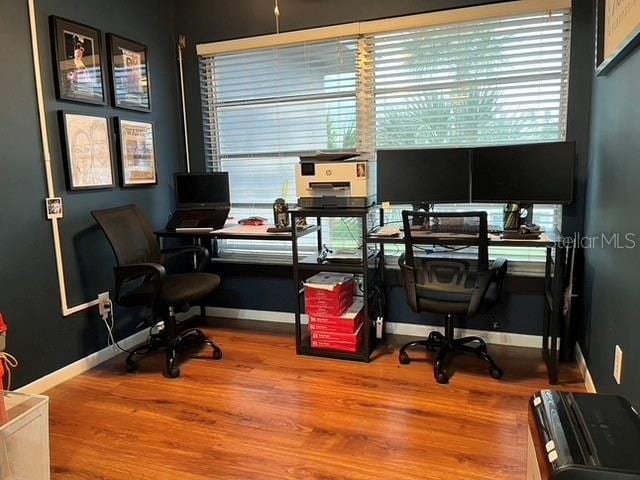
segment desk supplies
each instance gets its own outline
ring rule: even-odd
[[[277,228],[285,228],[289,226],[289,221],[288,206],[283,198],[277,198],[273,204],[274,224]]]
[[[320,272],[304,282],[306,311],[309,317],[310,346],[313,348],[351,353],[358,352],[362,342],[362,327],[364,302],[361,297],[354,300],[353,289],[353,275],[337,273]]]
[[[353,302],[353,275],[336,273],[321,272],[304,281],[306,311],[308,315],[325,317],[330,316],[341,316],[345,311]]]
[[[258,216],[253,216],[245,218],[238,220],[238,224],[247,226],[251,225],[255,226],[259,226],[264,225],[267,220],[268,219]]]

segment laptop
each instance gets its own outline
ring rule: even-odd
[[[175,173],[176,203],[176,208],[171,215],[166,226],[167,230],[191,232],[207,232],[222,228],[226,222],[230,209],[228,172],[211,172],[209,173]]]

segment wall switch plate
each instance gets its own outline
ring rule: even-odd
[[[619,385],[621,382],[622,367],[623,357],[623,352],[620,346],[616,344],[615,348],[614,371],[614,378]]]

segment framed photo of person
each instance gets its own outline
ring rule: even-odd
[[[150,83],[148,61],[147,47],[141,44],[112,34],[108,34],[108,41],[113,103],[115,107],[147,112],[151,112]]]
[[[157,181],[156,155],[153,126],[152,122],[127,120],[116,118],[116,124],[120,162],[120,178],[122,187],[128,187],[156,185]]]
[[[100,31],[91,27],[66,20],[52,15],[50,20],[53,49],[53,57],[57,99],[105,105],[105,92],[103,78],[103,63],[101,35]]]
[[[109,122],[106,116],[77,114],[68,112],[60,111],[60,116],[63,150],[66,162],[65,166],[67,178],[67,185],[69,190],[83,190],[90,189],[111,188],[115,186],[112,156],[111,136]]]

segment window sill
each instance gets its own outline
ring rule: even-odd
[[[212,264],[256,265],[278,266],[293,267],[292,256],[289,254],[281,254],[241,253],[236,252],[232,253],[223,253],[218,256],[210,259]],[[528,262],[522,261],[509,261],[508,266],[508,275],[520,277],[544,278],[545,274],[545,262],[535,261]],[[398,261],[399,255],[385,255],[385,268],[389,270],[399,270]],[[306,253],[302,252],[300,256],[305,256],[313,254],[313,252]]]

